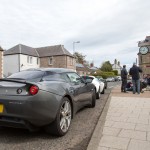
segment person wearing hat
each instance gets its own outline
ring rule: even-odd
[[[128,74],[126,69],[126,65],[123,65],[123,69],[121,71],[121,77],[122,81],[121,88],[121,92],[125,92],[126,93],[127,77],[127,73]]]
[[[137,91],[138,94],[140,94],[140,73],[142,73],[142,69],[135,64],[137,63],[133,63],[133,65],[130,69],[129,73],[132,77],[133,89],[133,93],[134,95]]]

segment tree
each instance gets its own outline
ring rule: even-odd
[[[102,64],[101,69],[102,71],[107,72],[111,72],[112,70],[112,66],[110,62],[108,61],[106,61]]]
[[[87,61],[85,59],[86,55],[84,55],[81,53],[76,52],[72,55],[75,57],[77,63],[82,63],[82,64]]]
[[[112,70],[112,73],[113,71],[115,75],[118,75],[118,70]]]

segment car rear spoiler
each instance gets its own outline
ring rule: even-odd
[[[20,81],[22,80],[12,79],[7,79],[9,78],[5,79],[7,78],[3,79],[0,79],[0,83],[2,81],[7,81],[11,82],[22,83],[29,84],[34,85],[32,84],[36,85],[36,83],[34,82],[32,82],[24,80]]]

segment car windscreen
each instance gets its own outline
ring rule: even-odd
[[[23,80],[35,82],[39,82],[42,78],[44,74],[44,72],[43,71],[33,70],[35,71],[31,71],[27,70],[29,71],[23,71],[16,73],[13,74],[6,78],[12,79],[21,80]]]

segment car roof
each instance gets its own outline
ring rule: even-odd
[[[81,76],[86,79],[89,78],[94,80],[97,79],[95,76],[83,75]]]
[[[62,68],[29,68],[31,69],[27,69],[27,71],[49,71],[57,73],[71,72],[75,72],[76,71],[72,69]]]

